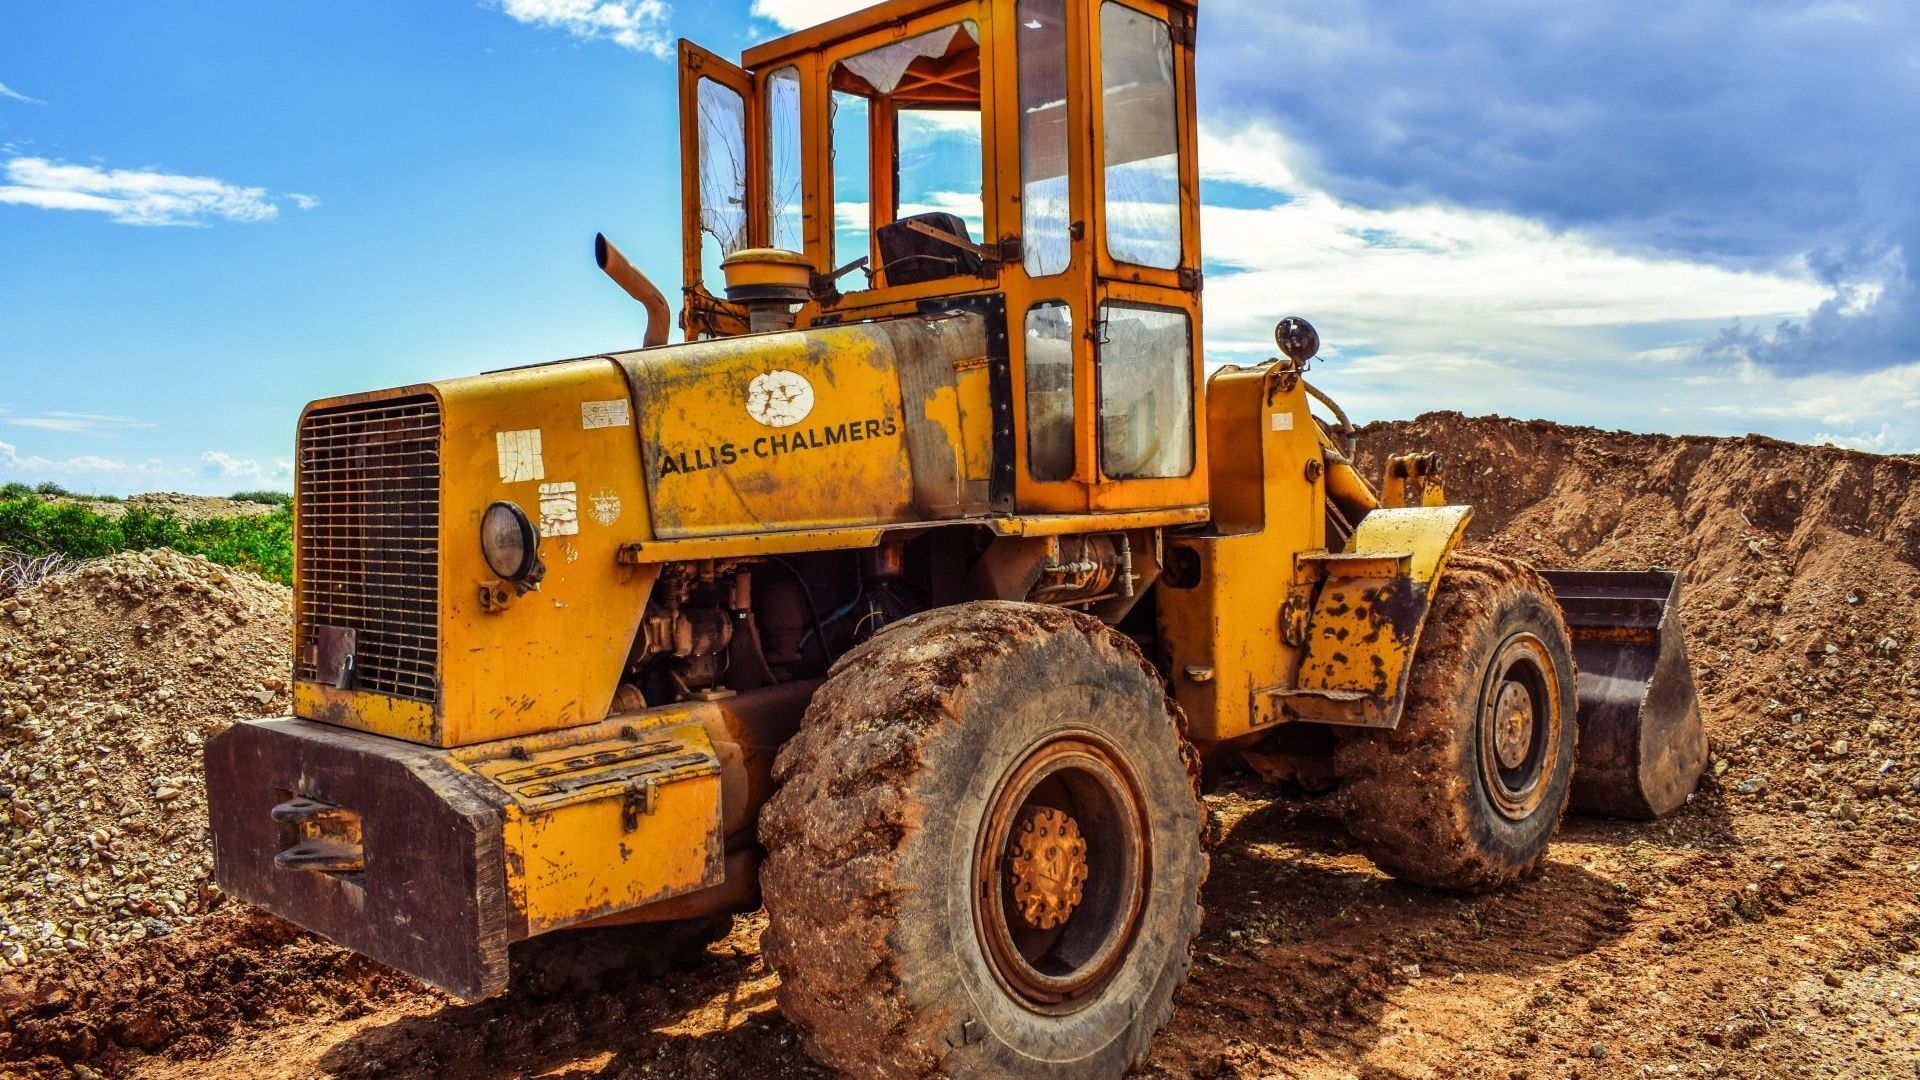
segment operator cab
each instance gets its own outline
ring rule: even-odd
[[[685,328],[689,338],[731,335],[791,322],[802,327],[954,309],[980,310],[990,321],[995,458],[1010,458],[1011,509],[1053,513],[1197,506],[1206,503],[1206,437],[1200,423],[1200,287],[1192,65],[1194,8],[1182,0],[895,0],[747,50],[738,66],[683,40],[681,47]],[[771,267],[792,277],[774,325],[751,317],[739,284]]]

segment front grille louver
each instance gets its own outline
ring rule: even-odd
[[[438,400],[426,394],[318,409],[307,415],[298,439],[298,488],[296,677],[315,680],[320,627],[354,630],[352,688],[430,703],[438,698],[438,575],[441,420]]]

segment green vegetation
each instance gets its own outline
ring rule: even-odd
[[[268,490],[238,492],[230,496],[231,501],[253,503],[274,506],[289,507],[293,506],[293,495],[288,492]]]
[[[244,569],[284,584],[292,584],[293,549],[291,507],[283,505],[271,513],[183,522],[170,513],[132,505],[117,519],[73,503],[47,502],[39,492],[16,493],[13,489],[24,485],[9,485],[0,491],[0,547],[32,556],[57,554],[76,559],[93,558],[124,551],[165,547],[189,555],[203,555],[215,563]]]
[[[85,498],[92,501],[117,503],[123,500],[118,496],[108,495],[78,495],[56,483],[49,481],[33,485],[17,482],[9,482],[0,486],[0,499],[13,499],[33,495],[48,497],[66,497]]]

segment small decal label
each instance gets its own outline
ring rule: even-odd
[[[540,519],[539,531],[542,537],[556,537],[577,535],[579,531],[577,490],[574,482],[542,483],[539,489]]]
[[[1290,431],[1294,429],[1294,415],[1290,412],[1276,412],[1272,417],[1272,431]]]
[[[799,373],[783,369],[775,369],[756,376],[749,385],[746,407],[748,414],[759,423],[774,428],[790,427],[803,421],[810,413],[815,401],[814,391],[809,381]]]
[[[581,404],[582,426],[586,430],[617,427],[627,427],[631,425],[629,401],[625,398],[602,401],[586,401]]]
[[[590,515],[595,522],[602,526],[610,526],[619,519],[622,509],[622,503],[617,493],[608,488],[603,488],[590,498]]]
[[[501,481],[509,483],[544,480],[544,465],[541,446],[541,431],[537,429],[515,431],[503,431],[496,434],[498,466]]]

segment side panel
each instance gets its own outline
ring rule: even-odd
[[[973,479],[968,468],[991,452],[986,446],[969,446],[990,434],[971,414],[978,404],[965,398],[971,374],[986,358],[984,320],[978,315],[920,317],[710,341],[619,356],[631,376],[651,504],[653,536],[663,540],[931,520],[985,512],[986,482]]]
[[[508,896],[530,935],[586,921],[719,883],[723,879],[721,762],[700,718],[719,713],[713,707],[669,707],[640,715],[653,720],[612,721],[564,733],[565,742],[517,740],[487,748],[487,757],[462,752],[471,769],[510,798],[504,817]]]
[[[367,563],[367,604],[396,613],[426,611],[427,624],[437,627],[436,700],[408,701],[373,693],[351,681],[344,690],[310,677],[295,681],[295,715],[433,746],[451,747],[578,725],[605,717],[657,569],[619,564],[619,545],[647,537],[648,517],[629,386],[618,365],[605,358],[558,363],[441,382],[427,387],[440,402],[438,513],[422,520],[397,515],[374,485],[363,495],[366,528],[386,528],[392,545],[427,545],[437,553],[437,587],[428,594],[392,580],[387,566]],[[480,518],[495,500],[514,503],[536,524],[545,576],[537,589],[483,607],[482,593],[503,588],[481,555]]]
[[[1317,437],[1297,375],[1266,367],[1252,370],[1223,369],[1208,382],[1206,401],[1211,489],[1215,500],[1216,534],[1166,539],[1168,570],[1156,586],[1160,624],[1172,658],[1172,687],[1196,740],[1215,741],[1239,737],[1276,718],[1257,716],[1250,704],[1260,689],[1291,682],[1300,657],[1300,636],[1288,627],[1305,610],[1295,597],[1293,566],[1302,553],[1319,553],[1326,541],[1321,472],[1309,465],[1321,461]],[[1174,568],[1186,560],[1192,572],[1184,578]]]
[[[646,531],[648,512],[627,383],[616,364],[597,358],[440,383],[446,414],[442,526],[443,682],[439,746],[465,745],[596,721],[606,716],[654,579],[654,569],[622,566],[617,557],[619,546]],[[481,604],[482,587],[497,584],[480,551],[479,528],[485,509],[496,500],[513,501],[537,524],[546,574],[538,589],[489,610]]]

